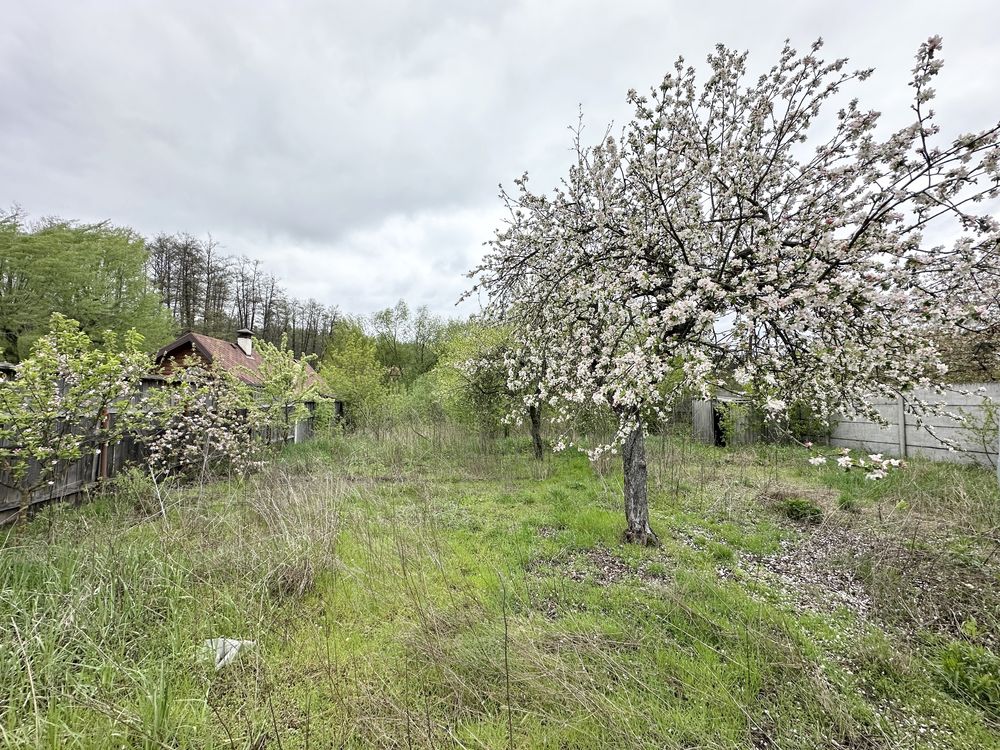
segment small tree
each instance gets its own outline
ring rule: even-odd
[[[446,343],[437,368],[436,391],[453,415],[492,427],[505,422],[521,422],[526,416],[529,427],[535,459],[542,460],[544,449],[541,433],[541,405],[533,397],[537,389],[537,385],[529,384],[525,390],[512,387],[509,381],[505,359],[513,353],[508,330],[473,321],[454,331]]]
[[[20,496],[20,514],[30,505],[34,493],[63,481],[72,463],[97,452],[102,443],[115,442],[134,425],[140,414],[136,405],[141,377],[149,368],[149,358],[142,350],[142,337],[133,330],[119,338],[110,331],[103,334],[104,345],[97,348],[76,321],[57,313],[51,316],[48,333],[37,340],[29,356],[18,365],[13,380],[0,381],[0,471],[4,484],[17,490]]]
[[[321,365],[320,373],[332,393],[345,404],[346,419],[351,426],[380,429],[387,420],[391,405],[392,394],[388,385],[386,368],[378,361],[375,342],[365,335],[363,328],[357,322],[345,319],[337,323]]]
[[[871,70],[847,71],[846,60],[822,61],[819,41],[803,56],[786,44],[777,64],[754,81],[746,82],[746,55],[719,46],[707,59],[712,73],[702,87],[682,60],[647,96],[629,92],[636,113],[619,140],[608,135],[588,149],[576,138],[577,160],[560,188],[548,195],[531,192],[522,176],[516,195],[502,194],[511,216],[474,275],[489,298],[487,314],[513,332],[517,350],[507,361],[512,384],[540,383],[537,401],[553,404],[557,420],[582,403],[608,405],[619,419],[614,439],[590,449],[591,457],[622,447],[627,541],[657,543],[649,524],[644,428],[684,393],[709,393],[734,378],[751,402],[777,418],[793,399],[822,414],[857,413],[880,419],[867,397],[936,385],[945,369],[928,331],[978,329],[1000,318],[1000,225],[989,215],[972,213],[976,202],[998,197],[1000,125],[937,144],[930,82],[941,70],[939,37],[920,45],[911,83],[915,95],[912,121],[883,140],[874,133],[880,116],[851,98],[826,122],[818,118],[848,85],[867,79]],[[958,238],[948,247],[925,242],[923,233],[934,226]],[[907,407],[919,415],[934,406],[908,396]],[[819,122],[829,135],[816,136]]]
[[[258,421],[260,426],[281,431],[286,440],[295,425],[309,417],[308,403],[315,403],[322,398],[318,391],[318,379],[310,364],[315,359],[315,355],[305,355],[296,359],[294,352],[288,348],[286,334],[278,345],[259,340],[254,340],[254,349],[262,360],[257,370],[250,373],[261,384],[254,390],[252,407],[259,411]]]

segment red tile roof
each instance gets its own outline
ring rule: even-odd
[[[229,372],[250,385],[261,385],[261,380],[256,374],[262,363],[262,359],[256,350],[248,357],[236,343],[197,333],[189,332],[159,350],[156,357],[157,364],[162,364],[179,350],[190,344],[193,349],[203,358],[208,366],[220,368]],[[306,366],[309,374],[309,384],[322,388],[323,382],[308,362]]]

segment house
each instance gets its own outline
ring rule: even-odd
[[[176,368],[199,364],[209,369],[218,369],[225,370],[249,385],[258,386],[262,383],[256,375],[263,361],[261,357],[253,348],[253,332],[245,328],[237,331],[235,341],[228,341],[195,332],[188,332],[159,350],[156,356],[156,363],[165,374]],[[323,382],[308,363],[309,384],[322,388]]]
[[[237,331],[235,341],[227,341],[200,333],[188,332],[157,351],[156,363],[162,373],[169,374],[173,369],[198,364],[210,370],[224,370],[251,386],[261,386],[261,380],[257,373],[263,362],[261,355],[253,350],[253,332],[245,328]],[[307,383],[316,387],[321,394],[328,396],[324,382],[307,362]],[[343,413],[343,403],[334,399],[334,414],[338,419]],[[298,426],[294,441],[299,442],[300,438]],[[315,404],[309,404],[311,411]]]

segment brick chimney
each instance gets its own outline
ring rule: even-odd
[[[247,357],[252,356],[253,351],[252,338],[253,334],[252,331],[246,328],[242,328],[236,332],[237,339],[236,341],[237,345]]]

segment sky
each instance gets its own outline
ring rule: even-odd
[[[211,0],[0,0],[0,207],[20,206],[32,219],[54,216],[86,222],[108,220],[146,234],[183,232],[215,238],[231,254],[258,257],[292,294],[363,315],[403,299],[446,316],[474,312],[475,301],[454,306],[503,214],[497,187],[528,171],[535,189],[552,186],[571,163],[569,127],[583,110],[586,140],[628,120],[627,90],[654,87],[679,56],[698,66],[717,43],[749,51],[752,72],[773,64],[786,37],[800,50],[822,36],[827,58],[848,57],[856,67],[876,67],[876,74],[857,90],[863,106],[877,108],[892,127],[909,123],[909,73],[917,45],[933,34],[943,35],[945,68],[938,78],[936,107],[945,133],[985,128],[1000,119],[1000,3],[995,0],[786,2],[495,0],[330,1]]]

